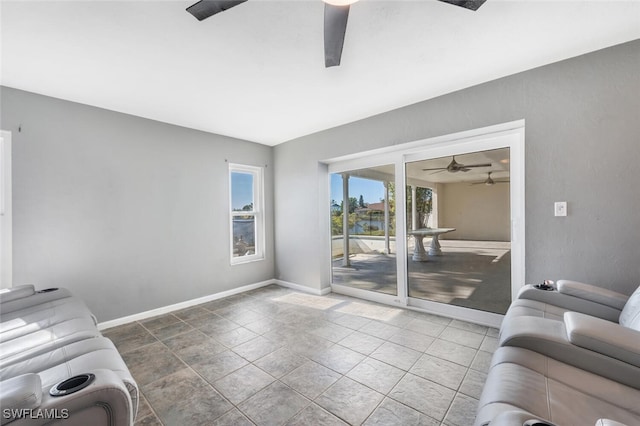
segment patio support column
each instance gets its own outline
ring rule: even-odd
[[[349,174],[345,173],[342,173],[343,183],[343,257],[343,266],[350,266],[349,251],[349,209],[350,205],[349,198]]]
[[[385,251],[388,255],[391,253],[390,246],[390,236],[389,223],[390,215],[389,208],[390,210],[389,203],[389,182],[384,181],[384,186],[385,190],[384,195],[384,216],[385,238]]]
[[[416,193],[417,195],[416,187],[417,186],[413,185],[411,187],[411,204],[412,230],[414,230],[418,229],[416,222],[417,220],[417,214]]]

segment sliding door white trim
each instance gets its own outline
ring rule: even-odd
[[[0,288],[7,288],[12,287],[12,184],[12,176],[11,165],[12,151],[11,132],[5,131],[0,131],[0,235]]]
[[[405,155],[403,159],[406,163],[428,159],[452,156],[471,152],[505,148],[510,148],[510,193],[511,237],[512,264],[511,271],[511,294],[513,300],[520,289],[525,283],[525,174],[524,147],[524,122],[521,127],[515,128],[490,134],[483,133],[477,136],[473,136],[459,140],[452,140],[445,143],[430,144],[417,151]]]
[[[344,156],[323,161],[322,165],[327,174],[321,173],[321,185],[327,197],[321,201],[321,223],[330,225],[330,212],[327,202],[330,198],[328,183],[330,174],[390,164],[395,165],[396,201],[397,205],[404,205],[407,196],[406,189],[405,164],[409,162],[506,147],[510,148],[511,162],[510,166],[511,240],[512,257],[511,280],[512,299],[525,283],[525,196],[524,119],[511,122],[436,137]],[[332,290],[336,292],[392,305],[408,307],[493,326],[499,326],[502,315],[408,297],[406,253],[406,226],[407,220],[405,208],[396,210],[397,271],[398,283],[397,296],[393,296],[331,283],[331,263],[327,261],[328,279],[324,286],[331,285]],[[330,260],[331,247],[330,238],[323,239],[323,251]]]

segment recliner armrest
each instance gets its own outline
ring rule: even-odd
[[[627,425],[613,420],[607,419],[600,419],[596,422],[595,426],[627,426]]]
[[[623,309],[629,297],[630,296],[624,294],[592,285],[570,280],[559,280],[557,283],[558,292],[565,294],[615,308],[619,310]]]
[[[71,297],[73,297],[69,290],[62,288],[51,288],[53,289],[40,290],[28,296],[10,300],[2,303],[2,311],[1,313],[3,317],[9,313],[14,312],[34,306],[39,305],[56,300]]]
[[[640,368],[640,332],[622,326],[618,324],[575,312],[566,312],[564,315],[564,321],[569,341],[573,344],[602,354],[636,366]]]
[[[4,303],[26,297],[31,296],[35,294],[35,289],[33,285],[22,285],[0,290],[0,303]]]
[[[132,403],[131,396],[125,385],[115,372],[107,369],[95,369],[85,372],[96,375],[94,379],[87,387],[81,389],[76,392],[61,396],[51,396],[46,385],[42,394],[42,400],[37,408],[37,412],[46,413],[56,416],[55,419],[60,420],[57,424],[106,426],[113,425],[133,425],[136,407]],[[44,415],[34,417],[21,415],[18,411],[17,416],[7,416],[11,426],[44,426],[52,423],[52,419]]]
[[[491,420],[491,421],[483,423],[479,426],[528,426],[532,425],[549,426],[555,426],[555,424],[525,411],[514,410],[512,411],[506,411],[501,413]]]
[[[523,316],[504,323],[500,335],[500,346],[514,346],[530,350],[578,368],[612,380],[636,389],[640,389],[640,358],[633,364],[605,353],[599,352],[602,348],[584,347],[570,341],[566,325],[563,321],[534,317]],[[615,323],[593,318],[616,328],[612,333],[632,331]],[[636,343],[640,332],[634,332]],[[609,352],[615,352],[611,348]]]
[[[13,410],[32,409],[36,408],[41,404],[42,398],[42,386],[40,376],[32,373],[26,374],[7,379],[0,382],[0,406],[5,410]],[[3,415],[0,420],[0,424],[5,424],[12,420],[9,416]]]
[[[580,312],[611,321],[617,322],[620,316],[622,308],[617,308],[580,297],[557,291],[546,291],[538,289],[532,285],[525,285],[520,290],[516,299],[527,300],[531,300],[547,304],[562,309],[575,312]]]

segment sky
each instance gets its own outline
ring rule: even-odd
[[[249,173],[233,172],[231,174],[231,184],[232,192],[231,190],[232,208],[234,210],[241,210],[244,206],[253,203],[253,175]]]
[[[383,182],[351,176],[349,179],[349,189],[350,197],[355,197],[357,200],[362,194],[365,203],[376,203],[384,199],[384,187]],[[253,202],[253,176],[248,173],[234,172],[231,175],[232,189],[232,209],[239,209]],[[342,176],[339,174],[331,174],[331,199],[336,201],[338,205],[342,200]]]
[[[349,179],[349,196],[358,199],[362,194],[365,203],[376,203],[384,199],[384,187],[383,182],[351,176]],[[343,189],[342,176],[339,174],[331,174],[331,199],[336,201],[339,206],[343,198],[342,187]]]

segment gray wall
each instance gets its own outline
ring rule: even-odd
[[[441,235],[441,239],[481,240],[488,241],[510,241],[510,189],[508,184],[496,184],[489,186],[482,184],[473,186],[468,183],[448,183],[439,185],[437,198],[438,214],[438,227],[455,227],[456,231]]]
[[[266,146],[192,130],[3,87],[1,91],[1,129],[13,131],[13,216],[14,284],[32,283],[39,287],[65,286],[85,300],[101,322],[270,279],[274,277],[272,148]],[[266,184],[267,260],[231,267],[229,260],[228,177],[226,159],[231,162],[267,166],[265,176]]]
[[[591,282],[628,293],[640,284],[640,118],[640,40],[628,43],[518,74],[278,145],[274,150],[275,180],[276,278],[318,289],[327,286],[329,280],[323,247],[319,244],[328,232],[321,220],[319,199],[324,199],[324,187],[318,183],[325,169],[319,162],[326,159],[373,149],[521,119],[526,119],[526,280],[532,282],[563,277]],[[569,201],[569,217],[553,218],[553,201]]]

